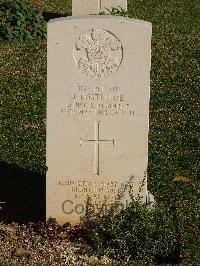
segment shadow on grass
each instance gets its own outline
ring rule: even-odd
[[[23,169],[17,166],[8,164],[4,161],[0,161],[0,202],[5,202],[5,204],[1,204],[2,209],[0,211],[0,221],[7,222],[13,222],[22,223],[35,222],[40,220],[45,220],[45,205],[46,207],[45,200],[45,189],[45,175],[39,174],[36,172],[31,172]]]
[[[71,13],[59,13],[47,12],[43,12],[43,16],[46,22],[47,22],[51,19],[53,19],[63,17],[71,16]]]

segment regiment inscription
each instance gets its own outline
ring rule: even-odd
[[[112,116],[134,116],[134,106],[131,105],[126,95],[123,90],[116,86],[111,88],[107,87],[99,87],[97,86],[93,88],[86,86],[77,85],[76,89],[74,89],[72,94],[67,97],[65,104],[61,108],[61,113],[67,116],[72,116],[77,114],[82,115],[91,115]]]

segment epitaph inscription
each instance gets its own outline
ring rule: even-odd
[[[80,36],[75,45],[74,50],[74,58],[77,66],[80,71],[91,78],[99,80],[107,77],[113,73],[113,72],[117,71],[122,61],[123,53],[122,45],[118,38],[111,33],[105,30],[99,29],[93,29],[88,31],[84,34]]]

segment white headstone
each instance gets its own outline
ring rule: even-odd
[[[151,30],[151,24],[143,21],[120,17],[108,16],[90,16],[79,18],[70,17],[52,20],[48,23],[48,69],[47,124],[47,218],[51,217],[56,218],[60,224],[69,221],[73,224],[80,222],[80,215],[84,215],[87,196],[90,196],[97,211],[105,201],[107,206],[114,201],[119,192],[124,188],[132,175],[133,194],[137,195],[144,177],[145,183],[141,195],[145,202],[147,191],[145,173],[147,168],[148,156],[149,101],[150,97]],[[128,191],[123,199],[124,205],[129,200]]]
[[[72,15],[74,16],[98,14],[101,12],[109,13],[107,9],[109,9],[109,11],[112,7],[117,8],[121,8],[125,10],[127,10],[127,0],[72,0]]]

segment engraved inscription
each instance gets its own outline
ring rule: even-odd
[[[89,179],[87,177],[81,180],[77,177],[72,180],[68,177],[58,177],[58,186],[62,187],[63,191],[67,191],[71,192],[73,196],[68,201],[66,197],[65,212],[67,215],[77,210],[75,209],[81,204],[83,212],[80,214],[84,214],[87,202],[88,196],[90,199],[95,213],[101,211],[101,213],[107,212],[110,208],[116,201],[122,193],[127,190],[128,186],[134,186],[133,176],[131,177],[130,182],[111,181],[106,181],[108,178],[104,176],[103,179],[105,179],[100,181],[97,178],[96,181],[92,181]],[[123,209],[128,207],[130,200],[126,198],[126,201],[121,202],[119,207]]]
[[[118,38],[111,33],[105,30],[99,29],[91,29],[84,34],[80,36],[75,45],[74,50],[74,59],[77,66],[80,71],[84,74],[90,77],[90,78],[99,80],[107,77],[113,73],[113,72],[117,71],[122,61],[123,53],[122,45]]]
[[[93,140],[86,140],[80,139],[80,145],[84,144],[84,143],[88,144],[89,143],[94,143],[95,147],[94,160],[94,175],[99,175],[100,171],[99,170],[99,157],[100,145],[103,144],[112,145],[114,148],[114,139],[112,140],[100,140],[100,136],[99,138],[100,132],[99,127],[100,121],[95,121],[95,139]]]
[[[66,101],[61,108],[61,113],[67,116],[72,117],[75,115],[92,116],[100,116],[125,117],[129,116],[130,117],[135,117],[135,110],[134,112],[135,106],[131,105],[126,93],[127,92],[116,86],[111,87],[97,86],[91,87],[85,86],[78,84],[76,88],[73,89],[73,93],[66,97]]]

